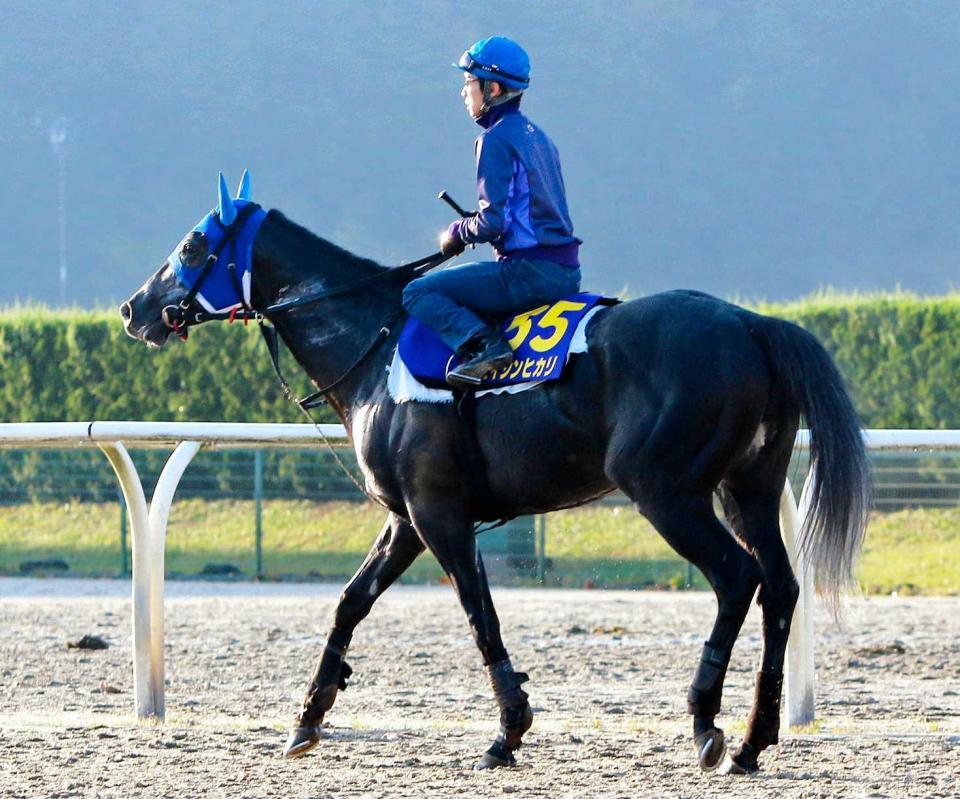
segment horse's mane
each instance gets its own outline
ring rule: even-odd
[[[354,273],[363,274],[388,269],[374,260],[356,255],[323,238],[288,218],[281,212],[272,208],[268,213],[268,218],[274,220],[282,225],[284,233],[284,246],[289,246],[305,257],[303,261],[311,265],[316,264],[328,264],[332,261],[341,264],[347,270]]]

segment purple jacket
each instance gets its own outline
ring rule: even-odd
[[[490,110],[476,121],[487,129],[477,138],[475,147],[479,209],[478,214],[451,225],[465,243],[492,243],[499,260],[518,258],[549,260],[572,266],[578,266],[579,239],[574,236],[565,196],[565,191],[557,149],[546,134],[519,111],[519,97]]]

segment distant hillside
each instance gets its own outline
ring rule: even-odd
[[[893,289],[940,293],[955,285],[960,253],[960,5],[955,2],[642,2],[494,2],[469,7],[453,2],[313,2],[204,4],[170,0],[159,4],[6,0],[0,8],[0,51],[0,218],[5,240],[0,262],[0,306],[21,299],[58,302],[60,165],[50,139],[63,132],[68,297],[78,304],[115,303],[140,285],[194,221],[213,205],[216,171],[222,168],[235,182],[244,166],[252,168],[257,198],[341,245],[386,263],[417,258],[431,250],[450,213],[433,198],[445,187],[465,206],[473,202],[472,141],[478,131],[463,111],[452,61],[474,40],[496,30],[521,40],[532,53],[534,81],[524,109],[552,135],[561,150],[573,218],[582,239],[585,280],[591,288],[635,294],[681,286],[748,298],[783,299],[830,285],[843,289]]]

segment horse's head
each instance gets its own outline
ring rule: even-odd
[[[250,306],[253,242],[266,213],[250,199],[250,178],[245,170],[235,199],[231,197],[222,173],[219,178],[219,199],[217,207],[209,213],[188,233],[156,272],[120,309],[126,333],[155,347],[161,347],[173,331],[185,339],[188,326]]]

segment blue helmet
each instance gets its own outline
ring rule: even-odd
[[[501,36],[491,36],[475,43],[469,50],[465,51],[455,66],[463,71],[482,79],[496,81],[514,90],[523,91],[530,85],[530,60],[525,50],[518,44],[509,38]]]

